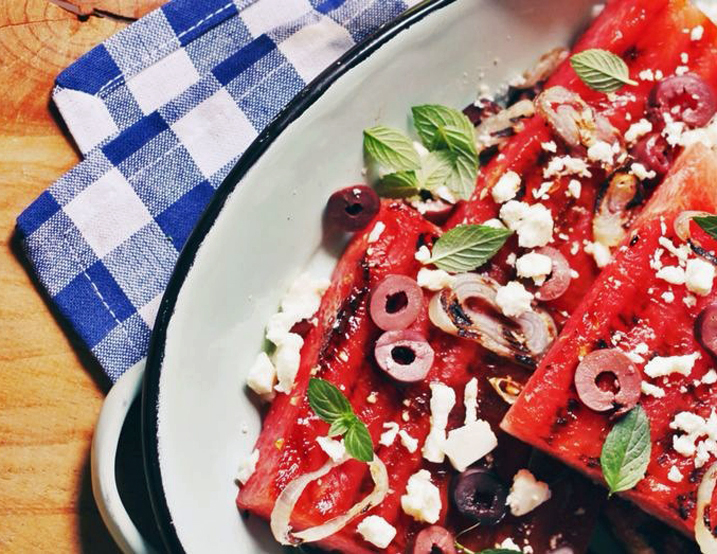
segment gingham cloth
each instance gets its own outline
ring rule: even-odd
[[[290,99],[332,61],[383,23],[396,16],[418,0],[172,0],[92,50],[60,74],[52,96],[85,159],[56,182],[17,218],[18,236],[36,275],[62,317],[92,352],[113,382],[127,369],[145,357],[158,305],[180,251],[203,208],[244,150]]]

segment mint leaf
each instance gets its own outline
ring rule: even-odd
[[[470,224],[457,226],[440,237],[433,247],[431,258],[426,263],[433,263],[440,269],[455,273],[471,271],[479,267],[495,255],[505,243],[512,232],[506,229],[500,229],[487,226]]]
[[[419,193],[419,182],[415,171],[401,171],[385,175],[377,185],[377,191],[380,196],[387,198],[406,198],[414,196]]]
[[[455,546],[461,554],[521,554],[521,552],[517,550],[502,548],[485,549],[479,552],[471,550],[456,541]]]
[[[396,171],[407,171],[417,169],[420,165],[420,159],[410,139],[399,131],[383,126],[378,126],[364,130],[364,148],[366,153],[376,162],[386,168]]]
[[[470,158],[475,158],[477,166],[478,158],[474,137],[465,133],[465,131],[455,126],[446,126],[444,127],[439,127],[436,132],[435,147],[439,149],[446,149],[454,153],[458,156],[462,156]]]
[[[647,416],[642,407],[638,405],[629,412],[613,426],[603,445],[600,459],[603,476],[609,487],[610,494],[631,489],[644,477],[650,459],[651,447],[650,425]]]
[[[360,461],[368,462],[372,461],[374,456],[372,440],[367,428],[365,424],[356,417],[344,437],[344,443],[347,453],[354,458]]]
[[[608,93],[617,91],[625,85],[637,85],[638,83],[630,79],[628,66],[620,57],[613,53],[602,49],[589,49],[572,56],[570,60],[571,65],[581,80],[589,87],[596,91]]]
[[[349,416],[342,417],[332,422],[328,432],[328,436],[333,437],[345,434],[349,429],[355,420],[355,416],[352,414],[349,418]]]
[[[466,135],[460,128],[450,127],[439,127],[436,132],[436,147],[446,148],[453,156],[453,166],[445,185],[461,199],[469,199],[475,187],[479,166],[479,160],[473,136]]]
[[[417,177],[418,187],[426,190],[433,191],[446,184],[453,172],[456,161],[456,156],[451,152],[444,150],[439,150],[430,153],[421,159],[423,163],[420,170],[416,173]]]
[[[702,229],[711,237],[717,239],[717,216],[712,215],[708,216],[699,216],[692,218],[699,226]]]
[[[328,423],[332,424],[336,421],[348,417],[354,417],[353,410],[349,402],[340,390],[332,384],[322,379],[311,378],[309,382],[308,389],[308,398],[310,406],[319,418]]]
[[[424,145],[431,150],[435,149],[437,131],[441,127],[453,127],[461,130],[466,135],[474,139],[475,131],[473,126],[469,119],[461,112],[451,108],[439,105],[423,105],[413,107],[412,110],[414,125],[419,136]]]

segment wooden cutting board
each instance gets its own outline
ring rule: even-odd
[[[69,340],[24,267],[12,240],[15,218],[47,186],[78,162],[79,156],[49,100],[55,76],[84,52],[158,5],[162,0],[72,0],[84,13],[119,14],[120,18],[90,16],[83,19],[45,0],[0,1],[0,209],[0,552],[117,552],[99,517],[90,489],[89,452],[94,424],[109,383],[95,363]],[[132,451],[121,460],[127,466],[138,460],[137,441]],[[129,477],[130,488],[143,486],[137,471]],[[150,520],[151,516],[140,511],[140,518]]]

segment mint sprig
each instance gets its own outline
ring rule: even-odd
[[[396,130],[381,126],[364,130],[364,149],[370,159],[392,172],[382,178],[378,188],[379,194],[386,197],[401,198],[417,196],[420,190],[435,191],[443,186],[460,199],[468,199],[475,188],[479,165],[479,160],[475,140],[475,131],[471,121],[461,112],[441,105],[425,105],[412,108],[415,130],[429,153],[420,157],[409,137]]]
[[[471,271],[481,266],[496,254],[512,234],[510,230],[502,228],[496,228],[482,225],[464,224],[456,227],[442,235],[434,245],[431,254],[431,258],[424,263],[435,265],[439,268],[449,272],[456,273]]]
[[[309,382],[307,395],[310,406],[316,415],[325,422],[330,424],[329,436],[335,436],[344,435],[344,443],[347,453],[352,457],[360,461],[369,462],[373,460],[374,454],[372,439],[365,424],[356,416],[348,400],[339,389],[324,379],[311,378]]]
[[[635,85],[639,84],[630,78],[629,69],[624,60],[612,52],[601,49],[589,49],[574,55],[570,59],[570,63],[580,79],[589,87],[596,91],[608,93],[615,92],[625,85]]]
[[[717,216],[710,215],[708,216],[697,216],[692,219],[699,225],[699,227],[703,230],[711,237],[717,240]]]
[[[638,405],[629,412],[613,426],[603,445],[600,460],[603,475],[611,494],[631,489],[644,477],[650,460],[651,450],[650,424],[646,414],[642,407]]]
[[[420,158],[411,140],[398,130],[383,126],[378,126],[364,130],[364,149],[369,156],[383,167],[395,171],[409,171],[420,167]]]

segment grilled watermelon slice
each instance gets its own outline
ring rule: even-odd
[[[717,155],[709,148],[698,143],[683,154],[647,207],[639,217],[612,264],[606,268],[526,386],[521,397],[508,413],[501,426],[511,434],[553,455],[597,480],[601,479],[599,459],[603,442],[612,424],[610,416],[592,411],[580,402],[573,384],[574,373],[581,357],[598,348],[615,346],[627,352],[643,351],[645,359],[696,353],[700,354],[688,376],[673,373],[662,379],[651,379],[643,373],[644,381],[662,388],[665,397],[657,398],[643,394],[640,401],[650,420],[652,451],[646,477],[624,495],[647,511],[686,533],[693,534],[696,491],[706,466],[698,469],[692,459],[676,452],[672,438],[680,433],[669,426],[679,412],[692,412],[707,417],[717,405],[717,394],[712,386],[700,383],[702,378],[716,362],[694,337],[695,320],[702,309],[717,300],[717,289],[706,296],[692,296],[683,285],[673,285],[657,277],[654,265],[655,252],[664,249],[664,238],[680,243],[673,228],[675,218],[685,210],[717,211]],[[685,476],[681,482],[670,481],[667,474],[674,466]],[[662,260],[665,265],[678,262],[668,253]]]

